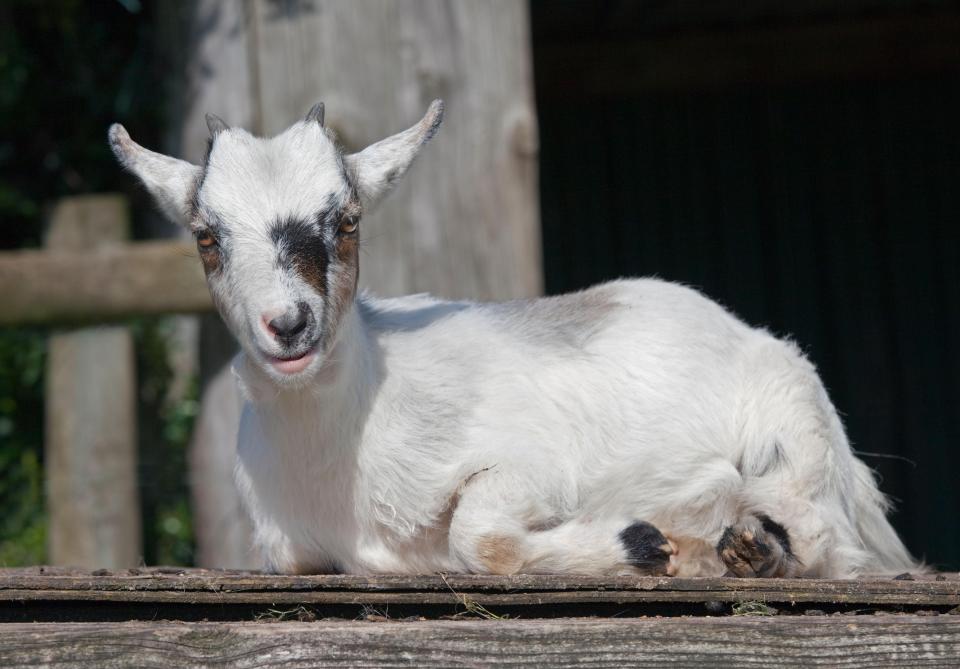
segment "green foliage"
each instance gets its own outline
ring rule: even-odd
[[[136,125],[139,140],[154,144],[162,126],[163,84],[170,70],[162,61],[154,39],[156,2],[132,0],[3,0],[0,4],[0,250],[39,245],[45,209],[62,196],[91,192],[122,191],[134,201],[135,224],[143,196],[132,180],[117,167],[106,143],[106,130],[113,120]],[[169,367],[170,318],[132,323],[138,355],[140,390],[140,473],[146,562],[189,565],[193,556],[192,530],[186,483],[186,446],[196,408],[196,385],[171,393],[172,373]],[[0,509],[0,566],[45,562],[46,524],[43,488],[43,378],[46,332],[34,330],[0,330]]]
[[[174,377],[169,361],[174,319],[142,319],[131,324],[136,346],[140,384],[139,421],[141,446],[139,456],[145,549],[144,560],[151,564],[188,565],[193,563],[194,547],[187,481],[187,447],[198,407],[196,379],[192,379],[180,393],[171,393]],[[46,559],[46,522],[43,485],[43,373],[46,360],[46,333],[30,330],[0,330],[0,508],[5,509],[0,521],[0,567],[44,563]]]
[[[45,340],[40,333],[22,330],[0,331],[0,506],[5,512],[0,518],[0,566],[14,566],[45,561],[46,521],[43,500],[42,451],[42,376],[45,360]]]
[[[153,533],[155,537],[155,558],[152,563],[163,565],[190,566],[194,563],[194,555],[195,551],[192,518],[186,496],[180,495],[170,501],[168,505],[160,511],[153,529]]]
[[[137,352],[140,383],[139,421],[140,431],[140,485],[144,533],[144,559],[148,564],[189,565],[193,563],[194,548],[192,520],[189,507],[187,449],[198,407],[198,385],[195,379],[190,379],[185,388],[174,388],[177,381],[170,363],[172,348],[177,340],[175,336],[176,319],[171,318],[138,320],[133,326]]]

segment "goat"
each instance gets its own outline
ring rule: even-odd
[[[446,301],[423,295],[383,300],[357,291],[359,220],[401,177],[442,122],[443,102],[435,100],[417,125],[350,155],[323,126],[323,105],[275,138],[261,139],[208,115],[211,141],[202,167],[146,150],[117,123],[109,131],[109,142],[119,161],[140,179],[169,217],[192,229],[214,303],[243,349],[234,365],[245,399],[237,451],[236,479],[267,569],[285,574],[339,571],[354,573],[459,571],[498,574],[526,573],[849,577],[919,568],[885,518],[887,504],[867,467],[855,457],[816,370],[794,344],[748,326],[694,289],[654,279],[618,280],[568,295],[500,303]]]

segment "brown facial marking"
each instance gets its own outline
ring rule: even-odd
[[[352,299],[356,289],[359,274],[358,269],[359,241],[355,233],[338,235],[335,252],[337,263],[340,269],[348,275],[349,280],[339,282],[337,299],[341,303],[346,303]]]
[[[292,262],[295,270],[300,277],[316,290],[318,294],[322,295],[326,293],[327,289],[326,269],[328,262],[325,251],[320,251],[317,255],[297,252],[293,254]]]
[[[197,233],[197,249],[205,271],[207,276],[216,271],[220,268],[222,259],[222,253],[217,239],[208,231],[201,231]]]
[[[347,232],[343,230],[350,230],[351,226],[343,224],[350,221],[358,221],[361,213],[357,200],[351,200],[340,213],[341,219],[335,239],[334,255],[338,277],[332,290],[330,303],[333,309],[332,322],[337,322],[352,302],[356,292],[359,274],[359,235],[356,225],[352,226],[352,231]]]
[[[476,551],[478,557],[488,571],[493,574],[513,574],[518,572],[523,565],[523,561],[520,548],[517,541],[510,537],[499,535],[489,535],[482,538],[477,542]]]
[[[299,276],[316,290],[319,295],[325,295],[327,291],[327,269],[329,261],[328,250],[321,233],[312,222],[294,218],[278,220],[271,228],[271,238],[278,250],[280,264],[290,263]]]
[[[208,276],[217,271],[220,267],[220,253],[216,251],[212,252],[200,252],[200,256],[204,269],[206,275]]]

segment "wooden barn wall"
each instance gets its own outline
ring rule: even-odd
[[[856,449],[885,456],[862,456],[881,474],[883,490],[896,499],[895,524],[912,550],[937,566],[960,569],[960,351],[960,187],[960,77],[954,74],[916,79],[720,88],[705,92],[653,92],[624,99],[538,100],[541,141],[541,198],[546,289],[553,294],[621,276],[658,276],[700,288],[748,321],[795,339],[817,364]]]

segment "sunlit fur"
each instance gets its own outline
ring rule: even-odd
[[[356,267],[331,266],[327,295],[275,264],[268,231],[272,222],[288,216],[306,218],[355,194],[366,208],[373,205],[408,166],[440,121],[437,107],[420,124],[355,156],[342,156],[318,123],[301,122],[277,138],[263,141],[235,128],[217,133],[206,170],[148,152],[134,144],[120,127],[110,133],[122,162],[141,178],[171,215],[194,227],[216,221],[230,245],[224,265],[208,276],[218,307],[244,349],[234,366],[247,399],[240,428],[237,474],[239,489],[255,524],[255,541],[267,567],[280,572],[558,572],[596,575],[633,572],[619,534],[636,519],[651,522],[678,545],[679,575],[716,575],[726,571],[714,549],[725,529],[754,514],[764,514],[785,526],[804,575],[840,577],[917,568],[885,518],[886,504],[866,466],[854,456],[817,373],[796,346],[745,324],[693,289],[657,280],[622,280],[566,296],[493,304],[441,301],[425,295],[386,300],[352,293]],[[254,322],[263,309],[307,299],[317,314],[334,308],[329,293],[348,295],[322,333],[323,349],[303,373],[288,379],[264,360],[273,345]]]

